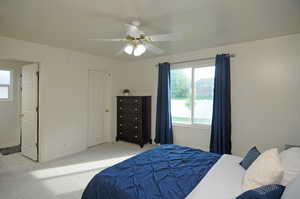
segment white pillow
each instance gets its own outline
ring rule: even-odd
[[[275,148],[266,151],[259,156],[251,165],[246,171],[244,178],[243,185],[243,190],[245,191],[257,188],[264,185],[273,184],[278,184],[281,182],[283,175],[283,167],[282,167],[278,151],[279,150]]]
[[[284,168],[284,174],[281,184],[285,186],[292,182],[299,174],[300,176],[300,148],[299,148],[293,147],[295,148],[291,148],[280,153],[280,156],[283,168]]]
[[[281,195],[281,199],[299,199],[300,193],[300,188],[299,190],[300,184],[300,176],[296,177],[285,189],[285,192],[284,190],[282,197]]]

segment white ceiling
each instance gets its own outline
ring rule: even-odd
[[[87,40],[91,38],[115,38],[124,37],[125,32],[124,23],[129,23],[133,18],[142,21],[142,29],[148,34],[158,34],[174,32],[181,32],[184,40],[176,42],[162,42],[156,44],[165,50],[165,55],[234,43],[296,33],[300,32],[300,0],[183,0],[0,0],[0,35],[79,51],[125,60],[132,60],[134,57],[124,56],[113,56],[122,47],[122,43],[100,43]],[[154,57],[152,53],[146,53],[138,59]]]

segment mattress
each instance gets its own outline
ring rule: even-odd
[[[245,171],[239,164],[242,158],[236,156],[228,155],[223,155],[213,167],[209,171],[206,175],[193,190],[185,199],[234,199],[243,192],[242,189],[242,183]]]
[[[206,175],[209,171],[217,162],[220,159],[221,155],[187,147],[172,145],[161,145],[126,160],[102,171],[93,178],[88,185],[83,194],[82,199],[183,199],[191,192]]]

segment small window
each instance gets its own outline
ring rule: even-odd
[[[1,70],[0,68],[0,100],[10,100],[12,95],[12,72],[8,70]]]
[[[196,65],[195,66],[180,68],[173,68],[171,71],[171,107],[172,119],[173,123],[179,124],[200,125],[211,125],[212,118],[213,104],[214,79],[215,71],[215,66],[210,66],[200,67]]]

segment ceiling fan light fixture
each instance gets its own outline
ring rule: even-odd
[[[126,53],[129,55],[132,55],[134,49],[133,45],[129,44],[125,46],[124,51]]]
[[[133,53],[135,57],[136,56],[141,56],[146,50],[146,49],[145,45],[141,44],[138,44],[135,48]]]

